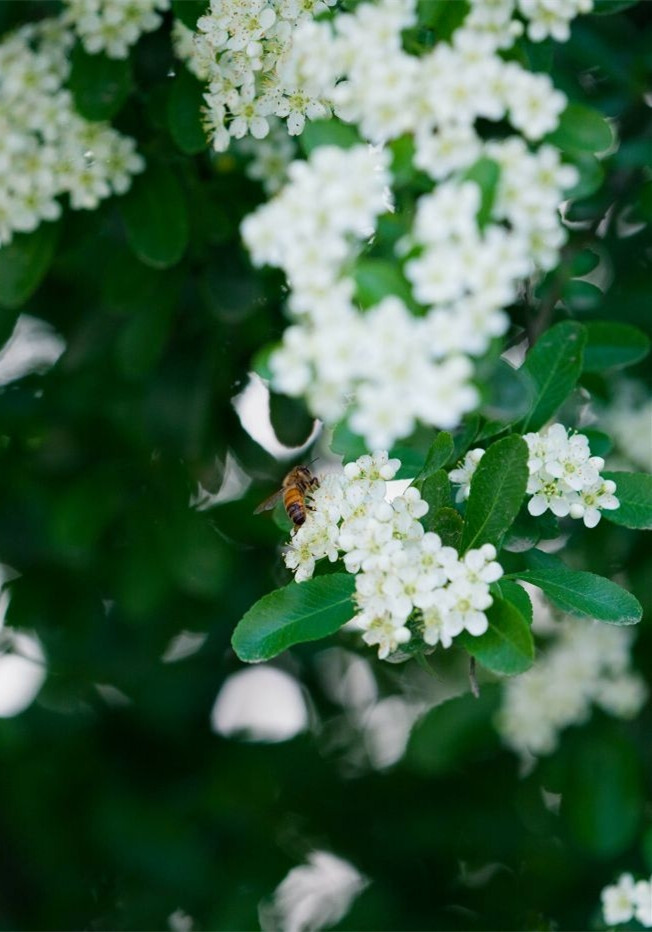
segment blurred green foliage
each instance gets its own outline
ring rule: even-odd
[[[117,127],[136,137],[149,166],[130,192],[92,212],[75,212],[0,251],[0,339],[7,339],[20,312],[48,321],[66,339],[67,351],[49,373],[21,378],[0,390],[0,559],[22,574],[12,583],[7,625],[36,632],[46,651],[49,677],[34,705],[0,724],[1,929],[160,929],[179,907],[193,917],[196,929],[256,929],[256,905],[315,846],[347,858],[373,881],[339,926],[348,929],[575,929],[598,923],[599,892],[620,870],[652,871],[649,788],[652,784],[651,707],[634,723],[616,723],[596,713],[588,726],[567,731],[557,752],[523,777],[515,756],[501,748],[493,725],[497,687],[483,683],[479,701],[467,695],[435,708],[415,729],[405,758],[387,771],[347,768],[341,744],[361,742],[351,722],[341,721],[340,745],[321,740],[338,713],[315,670],[324,645],[304,644],[278,663],[301,677],[321,728],[287,743],[269,747],[227,740],[210,731],[209,714],[221,686],[240,665],[229,646],[234,625],[258,598],[289,579],[277,556],[281,535],[270,520],[251,513],[287,470],[245,433],[230,400],[244,387],[254,354],[283,331],[280,279],[253,271],[238,241],[238,223],[263,197],[235,155],[208,156],[197,133],[198,88],[172,58],[168,18],[163,29],[142,39],[124,67],[75,58],[72,87],[80,109],[90,116],[114,114]],[[554,319],[609,320],[635,325],[650,335],[650,225],[619,229],[618,216],[649,223],[652,114],[646,97],[652,72],[652,8],[644,2],[614,15],[581,19],[566,46],[521,44],[521,53],[550,72],[578,106],[591,106],[617,123],[621,147],[599,163],[576,143],[582,197],[572,202],[570,217],[586,225],[573,231],[562,262],[513,312],[518,327]],[[626,569],[634,592],[650,613],[652,557],[640,534],[605,523],[572,543],[574,562],[610,576]],[[198,512],[188,504],[198,484],[216,492],[230,454],[254,483],[241,499]],[[303,410],[273,398],[273,424],[284,442],[300,443],[311,428]],[[54,12],[58,4],[8,0],[0,5],[0,30]],[[208,633],[203,648],[183,661],[161,663],[162,652],[182,630]],[[411,689],[409,667],[379,670],[381,696]],[[606,294],[579,280],[597,255],[609,273]],[[642,625],[636,662],[652,683],[651,636]],[[370,302],[383,259],[369,259],[358,285]],[[612,376],[587,372],[581,378],[599,397],[610,397]],[[321,140],[317,126],[302,137],[306,151]],[[451,3],[430,10],[439,19],[453,12]],[[607,212],[613,220],[596,235]]]

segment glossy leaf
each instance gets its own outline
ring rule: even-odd
[[[232,638],[232,645],[239,659],[248,662],[257,662],[271,659],[295,644],[320,639],[334,633],[356,613],[352,598],[355,587],[354,575],[339,573],[312,579],[302,583],[293,582],[265,596],[252,606],[237,625]]]
[[[445,470],[441,469],[429,475],[426,479],[417,481],[413,484],[420,490],[423,500],[427,502],[430,510],[424,518],[424,522],[428,529],[432,530],[429,524],[434,514],[441,508],[451,506],[451,486],[449,478]]]
[[[480,461],[472,478],[469,497],[467,504],[462,545],[463,550],[479,547],[486,542],[499,547],[503,537],[517,516],[524,498],[528,475],[528,447],[520,436],[512,435],[491,445]]]
[[[11,242],[0,248],[0,306],[11,309],[19,307],[35,292],[49,268],[59,237],[59,225],[45,221],[33,233],[15,234]]]
[[[620,508],[613,510],[604,510],[601,516],[612,523],[634,529],[645,530],[652,530],[652,475],[645,473],[615,472],[602,471],[603,478],[613,480],[616,484],[616,490],[615,494],[620,503]]]
[[[528,354],[523,367],[531,379],[533,384],[534,398],[528,414],[522,423],[521,428],[522,433],[539,430],[552,416],[566,399],[574,388],[582,370],[582,352],[586,337],[584,327],[578,323],[567,321],[555,325],[543,334]]]
[[[110,120],[120,111],[132,88],[132,79],[129,58],[121,59],[111,58],[102,53],[88,54],[81,45],[76,45],[71,60],[71,71],[68,83],[74,97],[75,109],[88,120],[97,121]]]
[[[492,592],[494,592],[503,600],[511,603],[527,621],[531,626],[533,619],[533,610],[530,598],[526,590],[519,584],[509,579],[501,579],[492,585]]]
[[[305,155],[309,156],[315,148],[326,145],[333,145],[343,148],[350,148],[361,143],[362,141],[354,126],[334,119],[311,121],[307,120],[303,131],[299,137],[299,142]]]
[[[583,372],[599,372],[609,369],[620,368],[635,364],[645,358],[649,352],[650,341],[646,334],[637,328],[628,324],[613,322],[594,321],[585,323],[587,337],[583,359]]]
[[[480,189],[481,201],[477,216],[478,225],[482,230],[490,220],[493,205],[500,176],[500,167],[496,162],[488,158],[480,158],[465,174],[463,179],[475,182]]]
[[[360,260],[356,263],[354,273],[357,300],[362,308],[369,308],[379,303],[384,298],[390,295],[394,295],[401,298],[408,307],[413,304],[411,289],[395,263],[384,259],[372,258]]]
[[[454,447],[452,435],[446,431],[440,431],[435,438],[428,451],[425,462],[415,481],[415,485],[420,482],[424,482],[427,478],[440,470],[449,463],[453,454]]]
[[[182,257],[187,246],[189,233],[186,203],[181,187],[174,172],[167,166],[155,163],[148,166],[144,174],[135,180],[130,191],[118,202],[125,225],[128,243],[138,258],[146,264],[156,268],[165,268],[175,265]]]
[[[489,624],[487,632],[477,638],[465,631],[455,641],[463,647],[487,669],[497,674],[512,675],[524,672],[531,666],[534,658],[534,643],[529,622],[513,602],[495,598],[493,603],[486,613]]]
[[[183,67],[179,66],[179,70],[172,80],[169,92],[167,107],[168,125],[173,139],[182,151],[191,155],[201,152],[208,147],[208,141],[201,120],[201,108],[205,105],[203,85]]]
[[[540,588],[552,602],[565,612],[617,625],[637,623],[641,619],[642,609],[640,603],[631,593],[612,581],[593,573],[570,569],[556,557],[535,549],[524,555],[528,569],[511,575]]]
[[[497,710],[500,698],[498,684],[487,684],[482,686],[478,700],[469,693],[446,700],[427,712],[416,724],[410,734],[405,761],[408,768],[422,774],[434,775],[446,773],[459,767],[467,760],[486,753],[486,748],[495,746],[497,738],[491,724]]]
[[[547,136],[547,140],[563,150],[577,150],[595,153],[608,149],[612,145],[613,136],[611,128],[603,116],[596,110],[575,102],[570,102],[565,110],[561,115],[557,129]]]
[[[463,531],[463,523],[462,518],[458,511],[451,507],[442,507],[431,516],[426,516],[426,523],[427,529],[438,534],[441,539],[444,546],[450,546],[459,551],[461,546]]]

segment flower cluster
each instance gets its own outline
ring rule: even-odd
[[[427,645],[449,647],[455,637],[465,630],[476,637],[486,632],[488,624],[485,612],[493,602],[488,586],[502,576],[502,567],[495,561],[496,551],[490,544],[468,551],[462,558],[453,547],[445,546],[437,534],[425,531],[419,519],[427,513],[428,507],[414,486],[387,502],[387,481],[394,477],[401,461],[388,459],[387,453],[376,453],[345,465],[343,472],[327,474],[312,496],[307,520],[295,533],[285,555],[286,565],[294,571],[297,582],[312,577],[317,559],[327,558],[333,562],[341,557],[347,570],[356,575],[356,600],[359,610],[354,620],[361,629],[366,643],[378,646],[379,658],[385,659],[417,633]]]
[[[127,58],[130,46],[136,42],[142,33],[151,31],[157,28],[161,22],[161,12],[170,8],[170,0],[65,0],[67,9],[65,16],[66,23],[72,26],[82,42],[86,51],[91,54],[103,52],[110,58],[121,59]]]
[[[58,196],[67,192],[73,209],[92,209],[113,193],[123,193],[129,188],[132,174],[144,170],[144,159],[136,152],[134,140],[121,134],[105,123],[89,122],[75,112],[71,94],[64,86],[70,70],[69,55],[75,37],[61,19],[46,19],[37,24],[25,25],[4,39],[0,45],[0,171],[3,181],[0,191],[0,245],[10,242],[15,232],[31,232],[44,220],[55,220],[61,213]]]
[[[605,461],[600,457],[591,455],[588,439],[585,435],[569,432],[562,424],[553,424],[543,431],[526,434],[524,438],[529,448],[529,475],[527,491],[532,497],[527,506],[531,515],[538,516],[549,510],[559,517],[568,516],[582,520],[587,527],[592,528],[599,522],[602,510],[611,510],[619,508],[619,500],[615,497],[616,485],[614,481],[604,479],[599,475]]]
[[[612,469],[627,469],[637,468],[652,473],[652,400],[645,385],[630,379],[624,379],[617,383],[613,400],[609,406],[601,410],[600,415],[605,428],[615,442],[616,450],[614,457],[609,457],[609,464]]]
[[[306,93],[303,87],[284,78],[282,63],[290,50],[297,25],[334,5],[335,0],[211,0],[209,11],[198,19],[195,34],[180,22],[174,24],[175,51],[199,79],[207,83],[205,124],[216,151],[226,151],[232,138],[239,139],[249,134],[260,140],[269,133],[271,117],[286,118],[289,135],[302,133],[307,117],[311,119],[327,116],[330,112],[323,101]]]
[[[537,271],[553,268],[566,235],[557,211],[565,190],[577,182],[576,168],[561,163],[558,151],[547,144],[534,149],[519,136],[484,141],[476,132],[475,121],[508,121],[533,143],[556,126],[566,98],[554,89],[547,75],[531,74],[516,63],[503,61],[491,34],[473,22],[457,30],[450,43],[441,42],[418,58],[402,48],[402,30],[415,24],[415,0],[381,0],[376,4],[364,3],[327,21],[301,20],[283,57],[282,75],[289,84],[303,87],[310,99],[323,99],[342,119],[357,123],[364,138],[381,145],[406,133],[414,134],[414,165],[430,176],[436,188],[418,199],[412,228],[394,247],[397,276],[406,276],[403,290],[361,314],[356,306],[355,260],[359,249],[353,238],[370,237],[376,217],[388,206],[380,191],[392,181],[384,152],[364,153],[361,146],[339,152],[331,146],[315,151],[305,166],[290,171],[286,189],[245,221],[242,233],[256,263],[276,265],[285,271],[290,286],[289,311],[298,319],[270,360],[274,389],[293,396],[304,396],[313,413],[330,424],[345,417],[370,448],[385,447],[412,432],[418,422],[441,428],[453,427],[479,403],[472,358],[482,355],[510,324],[505,309],[516,300],[522,280]],[[478,163],[495,176],[490,199],[473,176],[473,166]],[[366,165],[371,177],[365,183],[360,170]]]
[[[520,754],[544,755],[556,750],[559,732],[571,725],[584,723],[589,717],[592,705],[597,705],[609,714],[624,719],[637,715],[648,696],[644,680],[630,669],[630,651],[634,634],[629,628],[612,626],[577,618],[553,621],[547,630],[552,642],[535,666],[517,678],[507,680],[503,687],[503,699],[497,722],[499,730],[506,744]],[[534,599],[536,625],[538,604]]]
[[[509,48],[516,37],[523,33],[523,23],[514,17],[517,11],[527,20],[527,36],[536,43],[550,37],[560,42],[568,41],[570,33],[570,23],[578,14],[590,12],[593,7],[593,0],[490,0],[471,0],[471,10],[466,21],[467,26],[494,36],[500,48]]]
[[[526,434],[524,438],[529,448],[527,492],[531,497],[528,503],[528,512],[536,517],[549,510],[558,517],[581,518],[587,528],[595,527],[601,519],[601,510],[613,510],[619,508],[619,500],[615,497],[616,485],[614,481],[605,479],[599,474],[605,463],[601,457],[591,455],[588,438],[582,434],[570,431],[558,422],[543,430]],[[468,452],[460,465],[448,475],[453,483],[460,485],[456,496],[457,502],[468,498],[471,480],[484,451],[479,448]]]
[[[617,884],[608,886],[602,890],[601,896],[604,920],[607,925],[611,926],[629,922],[634,919],[646,928],[652,927],[652,877],[648,880],[640,880],[636,882],[631,874],[625,873],[619,877]]]

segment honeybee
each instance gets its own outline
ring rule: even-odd
[[[308,467],[301,465],[293,468],[284,478],[280,489],[260,504],[255,510],[255,514],[271,509],[282,498],[287,515],[292,522],[295,530],[302,526],[306,519],[306,513],[307,507],[305,498],[308,493],[319,486],[319,480],[313,475]]]

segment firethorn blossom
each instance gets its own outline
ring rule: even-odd
[[[577,169],[561,163],[559,152],[551,145],[533,145],[556,126],[567,101],[544,74],[534,74],[500,56],[496,37],[479,22],[477,5],[449,42],[440,42],[419,57],[403,50],[402,31],[416,24],[415,0],[381,0],[319,22],[307,16],[296,23],[279,68],[286,86],[300,88],[305,100],[321,100],[344,121],[356,123],[362,137],[377,145],[371,152],[363,146],[316,148],[307,161],[290,165],[286,187],[243,222],[242,235],[256,265],[274,265],[284,270],[290,289],[287,308],[294,321],[268,362],[274,390],[305,399],[313,414],[329,424],[345,419],[370,449],[388,447],[421,424],[451,429],[480,402],[473,363],[510,324],[505,309],[516,300],[524,278],[553,267],[567,236],[557,211],[565,190],[577,183]],[[372,244],[378,219],[392,208],[388,193],[393,181],[386,144],[407,133],[414,135],[414,163],[437,185],[417,200],[412,227],[393,247],[397,277],[404,276],[405,286],[360,313],[356,264],[364,247]],[[245,131],[234,97],[232,108],[223,72],[214,92],[221,99],[222,142]],[[477,120],[509,122],[520,134],[485,140],[475,131]],[[491,203],[483,206],[484,192],[469,170],[480,161],[496,175]],[[264,93],[248,100],[265,108]]]
[[[542,651],[536,665],[518,677],[506,680],[503,686],[502,701],[496,724],[505,744],[520,755],[548,755],[556,749],[560,732],[569,726],[584,723],[589,717],[593,705],[613,716],[626,719],[636,716],[647,699],[647,691],[644,679],[631,669],[630,653],[634,638],[633,629],[613,626],[579,618],[562,616],[551,610],[547,602],[533,593],[534,629],[546,637],[547,645]]]
[[[173,35],[176,53],[199,79],[207,83],[205,122],[215,151],[226,151],[232,139],[239,139],[249,133],[259,140],[267,136],[275,118],[284,118],[290,136],[303,132],[306,120],[329,116],[329,108],[324,101],[306,92],[305,88],[285,79],[283,72],[283,62],[292,43],[299,22],[308,21],[334,4],[336,0],[211,0],[208,10],[197,20],[197,31],[193,32],[179,21],[175,22]]]
[[[65,22],[73,28],[82,41],[86,51],[91,54],[102,52],[111,58],[124,59],[128,57],[129,49],[140,37],[143,33],[156,30],[162,21],[162,13],[170,7],[170,0],[65,0]]]
[[[558,517],[582,519],[587,528],[595,527],[601,519],[601,511],[618,509],[620,501],[615,497],[616,483],[612,480],[605,480],[599,473],[605,464],[604,458],[591,456],[588,439],[585,435],[567,430],[563,425],[556,423],[541,431],[528,433],[524,437],[529,449],[527,494],[531,496],[527,510],[535,517],[549,510]],[[457,502],[468,498],[472,477],[484,452],[481,448],[467,453],[458,467],[449,473],[451,481],[460,486],[456,495]]]
[[[630,922],[633,918],[644,927],[648,928],[652,927],[652,878],[635,882],[631,873],[623,873],[616,884],[603,888],[601,896],[604,920],[607,925],[612,926]]]
[[[317,560],[326,558],[333,562],[341,558],[347,571],[356,575],[356,600],[358,611],[354,620],[362,630],[365,643],[378,647],[379,658],[385,659],[411,640],[415,634],[431,647],[439,643],[446,649],[461,632],[467,631],[474,636],[481,636],[488,628],[486,613],[493,600],[488,587],[503,575],[494,546],[486,544],[461,556],[453,547],[444,546],[437,534],[425,531],[420,520],[428,511],[428,506],[414,486],[387,502],[387,484],[399,470],[400,461],[381,451],[346,465],[341,472],[327,474],[312,495],[306,522],[294,534],[285,554],[285,561],[299,582],[312,577]]]
[[[91,122],[75,113],[72,96],[65,86],[70,71],[70,52],[75,40],[74,34],[65,24],[65,16],[26,25],[6,36],[0,44],[0,173],[4,182],[0,188],[0,246],[9,243],[16,232],[32,232],[43,220],[56,220],[61,214],[60,194],[68,194],[72,209],[95,209],[101,201],[115,193],[123,193],[130,187],[132,175],[145,169],[144,159],[136,152],[134,139],[119,133],[106,123]]]

